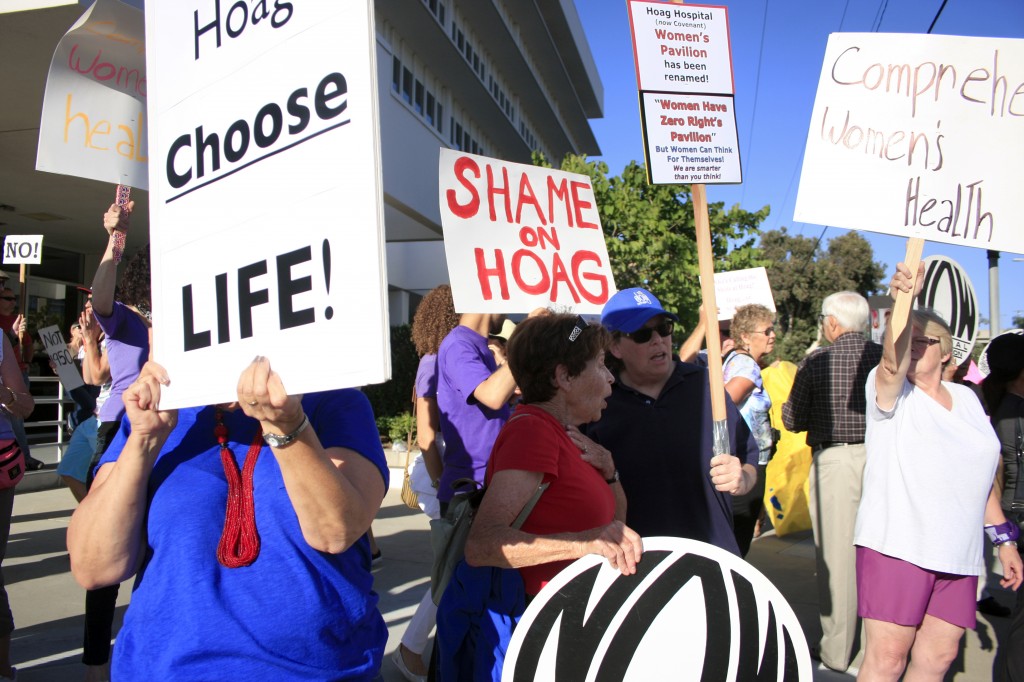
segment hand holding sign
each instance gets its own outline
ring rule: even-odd
[[[115,203],[110,205],[103,217],[103,225],[109,236],[114,234],[115,230],[122,232],[127,232],[129,228],[130,215],[134,207],[134,201],[129,201],[125,207],[120,206]]]

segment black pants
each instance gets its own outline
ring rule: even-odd
[[[1011,620],[1005,641],[1001,648],[1005,655],[1003,679],[1007,682],[1024,682],[1024,585],[1017,592],[1016,603],[1011,616]],[[1024,552],[1024,542],[1018,542],[1018,548]]]
[[[749,551],[757,521],[763,507],[763,500],[765,489],[765,481],[766,465],[758,465],[758,479],[754,487],[745,495],[733,497],[733,513],[734,535],[740,550],[740,556],[745,557]]]
[[[85,620],[82,663],[86,665],[103,665],[109,661],[113,622],[119,585],[115,585],[87,591],[85,606]],[[109,446],[120,425],[120,420],[101,423],[97,430],[97,446],[87,477],[90,488],[93,481],[93,470]]]

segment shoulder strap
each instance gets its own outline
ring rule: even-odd
[[[510,527],[518,530],[524,524],[543,493],[549,486],[551,482],[545,482],[540,484]]]

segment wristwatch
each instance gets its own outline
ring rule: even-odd
[[[263,433],[263,440],[270,446],[280,448],[285,446],[295,441],[298,437],[309,425],[308,417],[304,415],[303,421],[295,430],[287,434]]]

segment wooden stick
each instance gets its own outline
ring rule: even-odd
[[[924,238],[908,238],[904,262],[910,270],[912,279],[910,292],[897,292],[890,319],[888,324],[892,326],[892,338],[896,340],[905,328],[912,308],[917,277],[923,249]]]
[[[705,184],[692,184],[691,189],[691,197],[693,202],[701,284],[702,302],[707,320],[706,335],[709,376],[711,388],[712,419],[717,421],[726,419],[726,412],[719,326],[717,320],[717,305],[714,284],[714,258],[711,240]]]

